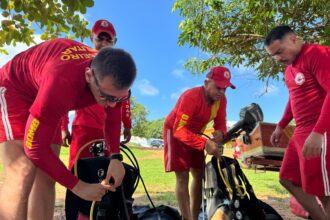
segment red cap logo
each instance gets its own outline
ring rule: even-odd
[[[101,33],[103,32],[109,34],[113,40],[114,39],[116,38],[116,32],[113,26],[109,21],[105,20],[99,20],[97,21],[96,21],[92,29],[92,33],[93,33],[97,36]]]
[[[230,72],[227,68],[220,66],[216,66],[218,67],[213,67],[211,68],[209,73],[205,76],[208,77],[206,78],[213,79],[218,87],[223,88],[231,87],[233,89],[237,88],[230,82],[231,76]]]

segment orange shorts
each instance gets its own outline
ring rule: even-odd
[[[26,124],[29,114],[29,109],[33,103],[34,99],[30,97],[27,97],[20,93],[15,89],[7,85],[2,85],[0,88],[0,107],[1,111],[0,118],[0,143],[7,141],[14,140],[24,140],[25,128]],[[52,144],[61,144],[61,137],[60,126],[58,126],[58,130],[53,138]]]
[[[166,172],[175,171],[188,171],[191,169],[189,168],[203,169],[205,164],[204,156],[204,152],[193,148],[184,144],[173,137],[172,129],[165,127],[163,131],[164,143],[164,152],[165,170]]]
[[[322,147],[322,153],[320,157],[314,157],[310,159],[306,160],[302,155],[302,151],[304,143],[306,139],[309,135],[312,129],[306,129],[305,131],[295,132],[290,141],[288,145],[284,156],[283,161],[280,172],[280,178],[289,181],[298,186],[302,187],[303,191],[310,194],[318,196],[330,196],[329,174],[330,168],[330,153],[328,152],[330,149],[327,149],[327,145],[329,138],[327,138],[327,133],[324,134],[325,140]]]

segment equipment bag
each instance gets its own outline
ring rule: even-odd
[[[253,189],[236,160],[228,157],[223,156],[219,159],[213,157],[211,161],[206,164],[205,173],[205,187],[204,191],[206,199],[206,208],[207,216],[212,220],[264,220],[268,219],[281,220],[281,216],[269,205],[257,199],[256,195],[254,194]]]
[[[82,214],[96,220],[107,219],[120,220],[127,219],[127,214],[132,215],[132,208],[133,200],[132,196],[138,184],[139,169],[133,161],[131,165],[123,163],[125,170],[125,175],[121,186],[117,188],[116,192],[108,192],[105,194],[100,202],[93,202],[84,200],[77,196],[69,190],[67,190],[65,204],[66,220],[77,220],[78,216]],[[88,183],[98,183],[105,179],[107,174],[107,170],[110,162],[110,158],[105,156],[98,156],[98,157],[78,159],[72,170],[79,178],[81,180]],[[127,147],[121,144],[121,150],[127,149]]]
[[[181,217],[177,209],[170,206],[162,205],[159,206],[154,208],[146,207],[139,207],[133,208],[134,216],[131,220],[136,220],[134,219],[143,220],[181,220]]]

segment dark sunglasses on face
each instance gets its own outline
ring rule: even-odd
[[[94,78],[95,84],[97,88],[101,99],[111,102],[122,102],[127,100],[130,99],[131,94],[131,90],[128,90],[128,95],[123,97],[117,97],[109,95],[105,93],[100,89],[98,80],[95,75],[94,72],[93,68],[92,70],[92,74]]]

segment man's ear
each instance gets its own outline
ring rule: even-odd
[[[207,77],[204,81],[204,86],[207,87],[210,82],[210,81]]]
[[[297,36],[295,34],[291,33],[289,37],[292,42],[295,43],[296,43],[297,39]]]
[[[95,35],[92,31],[90,35],[91,42],[92,40],[92,43]]]
[[[85,78],[87,83],[90,83],[92,79],[93,75],[92,77],[92,69],[90,67],[86,67],[85,70]]]

